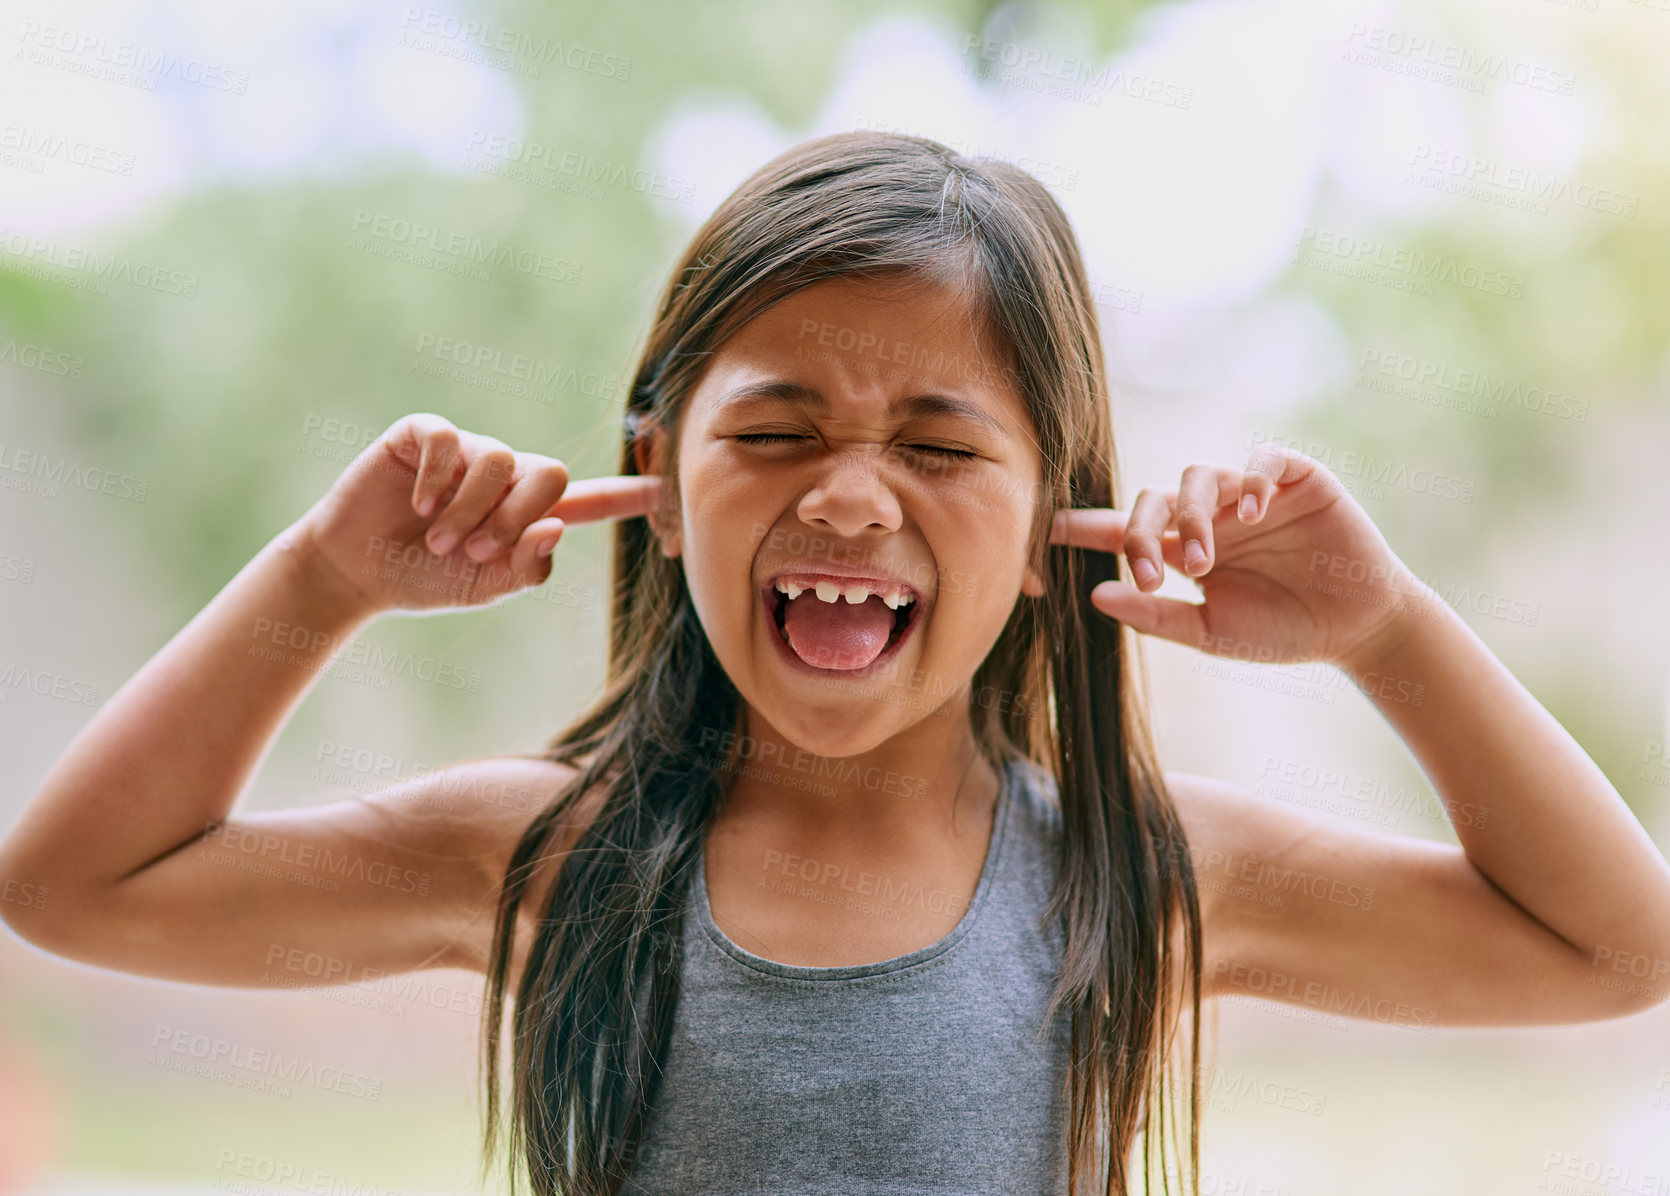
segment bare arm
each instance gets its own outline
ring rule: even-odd
[[[545,760],[473,760],[368,797],[304,810],[230,816],[240,793],[323,665],[379,610],[480,604],[547,578],[551,564],[535,548],[573,521],[640,513],[653,490],[651,479],[599,479],[566,496],[567,471],[555,459],[511,452],[498,442],[456,429],[435,415],[406,416],[355,462],[313,511],[268,544],[96,714],[71,743],[0,845],[0,881],[26,885],[38,900],[0,902],[0,915],[23,938],[56,953],[102,966],[191,982],[237,985],[271,984],[269,956],[281,948],[335,954],[362,968],[392,972],[439,964],[474,966],[483,956],[493,900],[509,845],[569,774]],[[473,529],[495,536],[501,548],[480,563],[455,544]],[[526,797],[508,807],[484,796],[508,786]],[[442,533],[453,533],[446,555],[431,550]],[[457,581],[445,591],[432,584],[437,576]]]
[[[455,960],[482,894],[473,841],[442,791],[466,789],[464,769],[393,787],[384,793],[306,810],[230,815],[240,794],[286,720],[330,658],[373,613],[300,550],[294,528],[266,546],[88,722],[58,761],[0,847],[0,875],[25,879],[45,895],[37,904],[4,903],[4,918],[20,936],[48,950],[86,963],[185,982],[243,985],[284,984],[286,955],[296,949],[387,973]]]
[[[360,601],[341,591],[327,572],[313,567],[294,526],[271,541],[83,727],[47,775],[21,817],[0,844],[0,869],[50,887],[45,911],[74,893],[108,888],[204,834],[206,827],[225,819],[277,733],[330,658],[374,614]]]
[[[1142,490],[1128,513],[1109,508],[1057,512],[1051,541],[1128,555],[1137,584],[1103,581],[1090,592],[1093,605],[1139,630],[1218,655],[1271,663],[1326,660],[1347,672],[1408,746],[1451,814],[1460,846],[1346,829],[1207,777],[1171,777],[1201,877],[1207,982],[1218,992],[1239,991],[1375,1017],[1421,1008],[1425,1025],[1503,1025],[1596,1020],[1641,1012],[1670,996],[1670,866],[1601,770],[1461,619],[1400,560],[1346,487],[1313,457],[1268,442],[1255,447],[1244,470],[1200,462],[1187,467],[1176,490]],[[1194,578],[1206,601],[1185,602],[1145,592],[1161,585],[1165,565]]]
[[[1428,618],[1411,615],[1343,664],[1416,755],[1448,811],[1488,811],[1488,815],[1450,819],[1461,846],[1341,827],[1220,780],[1170,773],[1167,781],[1186,818],[1208,932],[1204,977],[1209,994],[1237,993],[1416,1027],[1563,1024],[1627,1016],[1652,1008],[1670,996],[1670,865],[1584,750],[1435,594],[1420,593]]]

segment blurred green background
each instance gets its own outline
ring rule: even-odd
[[[1646,3],[1326,4],[763,4],[311,6],[254,14],[201,5],[0,7],[0,670],[0,827],[7,826],[79,727],[257,551],[317,499],[370,436],[419,409],[568,462],[575,478],[614,472],[624,389],[657,292],[688,234],[742,177],[794,140],[847,127],[898,128],[1020,162],[1050,184],[1073,218],[1101,298],[1125,502],[1200,459],[1237,464],[1264,438],[1297,443],[1340,473],[1414,571],[1440,591],[1601,765],[1661,846],[1670,842],[1662,467],[1670,444],[1669,10]],[[318,1183],[409,1193],[470,1191],[477,1122],[470,976],[431,971],[378,991],[232,992],[165,984],[72,965],[0,934],[0,1192],[118,1192]],[[1670,1160],[1670,1023],[1664,1011],[1592,1026],[1422,1034],[1374,1025],[1311,1023],[1277,1007],[1223,1006],[1218,1080],[1253,1076],[1325,1095],[1319,1115],[1224,1094],[1206,1117],[1207,1193],[1603,1191],[1586,1176]],[[569,530],[546,588],[489,610],[375,622],[362,639],[480,672],[474,693],[402,677],[321,679],[278,739],[242,806],[270,810],[345,799],[454,758],[534,749],[592,696],[602,676],[607,527]],[[1451,840],[1415,763],[1364,699],[1309,668],[1273,697],[1246,665],[1208,671],[1188,649],[1147,648],[1166,766],[1222,776],[1360,827]],[[179,1028],[286,1052],[383,1080],[377,1101],[302,1090],[283,1096],[166,1070],[152,1043]],[[570,282],[490,265],[463,273],[400,260],[404,221],[565,260]],[[1338,799],[1314,773],[1397,794],[1372,809]],[[521,356],[546,382],[494,374]],[[133,64],[175,55],[207,72]]]

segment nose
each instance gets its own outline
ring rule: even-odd
[[[869,530],[895,531],[902,525],[902,511],[891,488],[884,479],[876,456],[860,448],[830,453],[815,482],[799,501],[796,514],[807,524],[820,525],[841,536],[854,536]]]

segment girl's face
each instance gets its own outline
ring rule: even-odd
[[[1021,593],[1042,595],[1042,581],[1028,565],[1028,538],[1040,494],[1041,456],[997,334],[977,326],[955,288],[937,283],[835,279],[805,287],[762,313],[718,349],[685,406],[677,464],[682,505],[676,528],[662,528],[663,551],[683,557],[688,589],[717,657],[747,704],[786,740],[818,756],[845,757],[869,751],[939,709],[967,720],[969,679],[995,642]]]

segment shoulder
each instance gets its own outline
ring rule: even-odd
[[[1248,800],[1249,795],[1234,784],[1199,774],[1168,771],[1163,774],[1166,790],[1178,812],[1191,845],[1208,843],[1220,847],[1234,842],[1244,831],[1246,822],[1256,812],[1257,804]]]
[[[1203,874],[1227,860],[1247,853],[1259,837],[1259,822],[1263,803],[1235,784],[1199,774],[1166,771],[1163,775],[1166,791],[1178,815],[1195,876],[1204,930],[1209,938],[1212,929],[1221,919],[1218,915],[1222,887],[1203,880]]]
[[[504,879],[519,840],[535,818],[563,793],[580,771],[577,767],[537,756],[504,754],[459,761],[404,782],[388,795],[390,809],[398,807],[411,839],[421,841],[423,849],[452,860],[473,875],[472,920],[475,928],[457,965],[483,970]],[[605,793],[600,787],[587,794],[566,813],[548,850],[539,862],[519,914],[520,925],[539,917],[564,856],[596,816]]]

